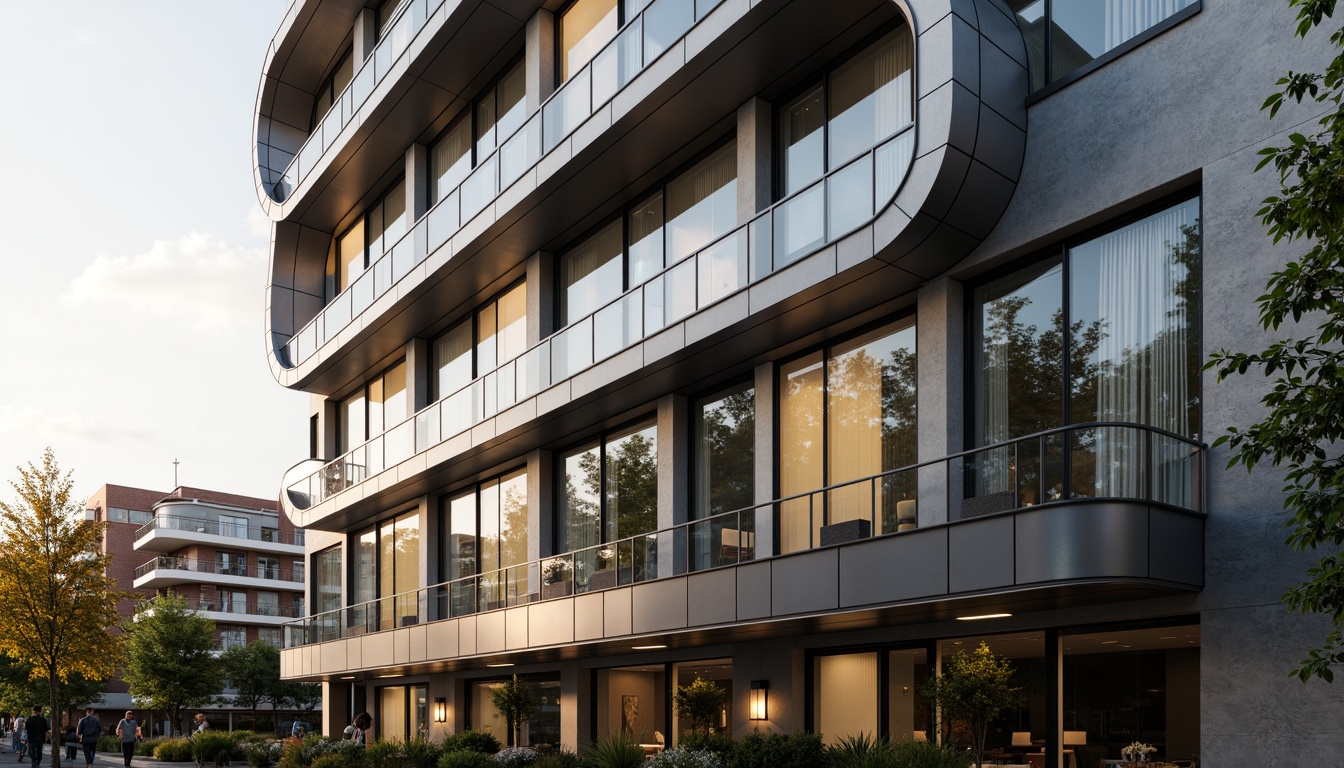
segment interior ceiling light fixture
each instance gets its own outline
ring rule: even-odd
[[[637,650],[649,650],[664,649],[668,647],[666,645],[654,644],[655,645],[650,645],[632,646],[632,649]]]
[[[966,616],[955,617],[957,621],[971,621],[1011,617],[1012,613],[994,613],[988,614]]]
[[[506,662],[504,663],[493,663],[485,665],[489,668],[500,668],[511,667],[515,664]]]
[[[352,675],[350,676],[342,676],[338,679],[345,681],[354,680],[356,679],[356,677]]]
[[[381,679],[401,678],[403,675],[399,673],[389,674],[379,675],[380,680]]]

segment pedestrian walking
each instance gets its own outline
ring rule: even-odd
[[[140,726],[135,720],[133,711],[126,711],[124,717],[116,727],[116,733],[120,740],[125,767],[130,768],[136,743],[140,736]]]
[[[50,731],[50,725],[46,718],[42,716],[40,707],[34,705],[31,715],[25,720],[25,728],[27,733],[28,747],[28,755],[34,768],[38,767],[42,759],[43,747]]]
[[[16,754],[16,761],[22,761],[26,753],[27,746],[25,724],[26,726],[26,718],[20,713],[15,719],[14,729],[12,736],[12,747]]]
[[[72,723],[68,723],[62,737],[65,749],[65,760],[72,762],[75,760],[78,747],[78,742],[75,725]]]
[[[362,747],[366,746],[367,742],[367,736],[366,732],[371,726],[371,716],[368,712],[364,712],[357,716],[353,724],[354,728],[352,739],[356,744]]]
[[[76,726],[76,735],[83,752],[86,768],[92,768],[96,751],[98,739],[102,731],[101,721],[95,716],[93,707],[86,707],[85,716],[79,720]]]
[[[195,715],[195,722],[192,735],[198,735],[208,730],[210,726],[202,712]]]

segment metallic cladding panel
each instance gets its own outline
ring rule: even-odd
[[[554,645],[574,642],[577,638],[575,630],[576,616],[580,602],[576,600],[557,600],[537,603],[528,607],[528,644],[533,646]],[[599,633],[591,636],[598,637]]]
[[[736,568],[737,582],[737,617],[739,621],[765,617],[771,615],[771,574],[773,562],[754,563]]]
[[[686,579],[686,590],[688,598],[687,622],[689,626],[698,626],[733,623],[737,618],[737,579],[733,568],[726,568],[706,572],[688,575]]]
[[[1007,588],[1014,585],[1013,517],[1009,515],[978,520],[950,526],[948,530],[948,589],[953,593]]]
[[[833,610],[838,607],[838,547],[833,547],[776,559],[772,564],[771,599],[771,614],[775,616]]]
[[[507,648],[506,624],[506,611],[494,611],[480,614],[477,617],[476,635],[477,653],[488,653],[502,651]]]
[[[1148,517],[1145,504],[1122,502],[1098,502],[1047,506],[1030,509],[1013,516],[1016,520],[1017,583],[1022,584],[1071,579],[1148,577]]]
[[[632,608],[632,634],[639,634],[685,628],[687,624],[688,583],[685,577],[664,579],[636,585],[630,589]]]
[[[1151,507],[1149,511],[1149,578],[1202,587],[1204,583],[1204,519],[1163,508]]]
[[[843,547],[839,551],[839,592],[840,606],[845,608],[878,603],[892,602],[944,595],[948,590],[948,527],[906,532],[897,536],[884,537]]]

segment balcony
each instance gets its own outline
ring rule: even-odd
[[[901,183],[915,144],[913,124],[902,127],[891,137],[638,286],[527,350],[522,355],[432,404],[410,418],[287,486],[285,497],[295,510],[304,511],[406,460],[450,440],[489,419],[687,319],[691,315],[733,300],[770,276],[854,232],[887,204]],[[399,244],[316,319],[321,322],[332,311],[348,321],[350,297],[368,280],[367,302],[377,295],[378,276],[385,273],[389,285],[411,270],[424,255],[419,248],[407,250],[406,260],[397,265],[403,247]],[[428,216],[429,252],[435,249],[436,209]],[[401,242],[417,242],[415,236],[425,225],[424,221]],[[454,203],[459,194],[455,192],[444,203]]]
[[[631,637],[663,633],[661,642],[673,643],[677,633],[693,629],[728,641],[761,620],[855,627],[949,619],[989,606],[1023,611],[1194,591],[1203,587],[1203,483],[1206,446],[1161,430],[1134,424],[1096,423],[1056,429],[657,531],[306,618],[287,625],[287,677],[313,677],[373,667],[510,651],[540,651],[577,642],[628,641]],[[796,550],[768,556],[773,540]],[[339,644],[363,640],[361,656]]]
[[[185,557],[161,556],[135,568],[133,587],[137,589],[154,589],[194,583],[207,583],[225,587],[296,590],[303,590],[303,571],[284,570],[277,566],[231,564]]]
[[[189,606],[195,611],[217,623],[268,626],[282,626],[296,618],[302,618],[302,614],[296,608],[264,603],[236,601],[218,598],[212,599],[199,599]],[[151,601],[139,613],[150,614],[154,611],[154,605]]]
[[[196,517],[159,513],[135,532],[135,550],[162,552],[172,552],[187,546],[206,544],[221,547],[239,548],[246,541],[245,548],[251,551],[300,556],[304,553],[304,531],[282,532],[277,529],[227,523]]]

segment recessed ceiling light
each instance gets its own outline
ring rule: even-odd
[[[1158,638],[1160,640],[1173,640],[1178,639],[1177,636],[1163,636]]]
[[[955,617],[960,621],[971,621],[1011,617],[1013,615],[1009,613],[992,613],[994,614],[989,614]]]
[[[1109,640],[1105,641],[1103,641],[1099,644],[1116,644],[1120,641],[1116,640]]]
[[[356,677],[352,675],[350,676],[343,676],[338,679],[345,681],[351,680],[355,680],[357,678]]]
[[[492,663],[485,665],[489,668],[503,668],[515,666],[513,663]]]
[[[389,674],[379,675],[378,678],[383,679],[398,678],[404,676],[398,672],[394,674]]]
[[[667,648],[667,645],[655,644],[651,645],[631,646],[635,650],[650,650],[663,649]]]

